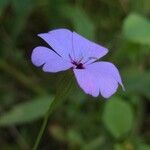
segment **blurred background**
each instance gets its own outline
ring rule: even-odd
[[[150,0],[0,0],[0,150],[30,150],[38,134],[42,121],[42,119],[59,86],[58,81],[64,73],[52,74],[48,74],[33,66],[30,59],[33,48],[40,45],[47,45],[43,40],[38,38],[36,34],[59,28],[67,28],[75,31],[89,39],[98,43],[108,48],[110,52],[102,59],[114,63],[120,70],[126,90],[124,93],[120,87],[115,95],[110,98],[110,100],[106,100],[101,97],[93,98],[87,95],[80,89],[74,80],[73,89],[68,96],[53,112],[49,119],[47,128],[41,141],[39,148],[41,150],[135,150],[150,150],[150,52]]]

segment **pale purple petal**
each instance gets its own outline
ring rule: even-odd
[[[38,67],[43,66],[43,68],[42,68],[44,72],[57,72],[66,70],[72,67],[72,64],[62,59],[60,56],[50,49],[42,46],[39,46],[34,49],[32,53],[31,58],[33,64]]]
[[[97,97],[100,93],[104,98],[108,98],[111,96],[117,91],[118,85],[120,83],[122,85],[121,79],[119,73],[117,69],[113,64],[106,62],[97,62],[92,64],[91,64],[85,67],[87,68],[83,69],[74,69],[74,71],[77,81],[79,85],[85,92],[86,93],[91,95],[95,97]]]
[[[99,45],[93,42],[92,42],[80,35],[75,32],[73,32],[73,48],[75,55],[75,59],[78,60],[82,59],[82,63],[83,62],[90,60],[91,62],[104,56],[109,51],[104,47]]]
[[[38,36],[45,40],[59,55],[66,59],[69,59],[69,55],[72,56],[72,32],[70,30],[66,29],[55,29],[57,30],[53,30],[47,33],[44,33],[38,34]]]
[[[117,90],[118,86],[118,82],[115,80],[114,79],[114,78],[106,76],[102,76],[97,80],[99,80],[100,92],[100,93],[104,98],[108,98],[114,94]]]
[[[113,77],[122,87],[124,91],[124,87],[122,83],[121,77],[118,70],[115,65],[109,62],[101,61],[100,62],[96,62],[87,66],[87,68],[91,68],[96,70],[100,72],[101,74]]]
[[[96,97],[99,95],[99,85],[96,81],[96,77],[94,73],[95,73],[94,71],[92,72],[87,69],[75,69],[73,70],[77,81],[79,85],[83,90],[85,93],[93,96]]]

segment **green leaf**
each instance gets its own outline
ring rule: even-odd
[[[21,104],[16,105],[10,110],[2,115],[1,114],[0,121],[0,126],[4,126],[15,125],[21,124],[33,121],[43,116],[48,110],[53,100],[53,97],[51,96],[47,96],[39,98],[37,100],[33,100],[28,102],[25,102]],[[62,100],[65,99],[71,90],[72,80],[73,75],[69,73],[71,72],[66,72],[61,79],[58,86],[56,94],[55,101],[57,101],[57,103],[61,104]]]
[[[53,97],[49,96],[45,96],[47,97],[43,97],[36,99],[38,100],[34,100],[22,103],[22,104],[15,105],[12,109],[2,115],[1,114],[0,121],[0,126],[4,126],[15,125],[21,124],[33,121],[43,116],[48,109],[48,108],[52,101]]]
[[[64,6],[62,10],[62,14],[72,22],[74,26],[74,28],[77,32],[86,37],[90,39],[94,39],[95,38],[94,29],[94,25],[93,23],[89,18],[82,8],[78,7],[70,6],[71,5],[68,5]]]
[[[114,137],[118,138],[122,136],[126,133],[132,128],[133,120],[133,113],[131,108],[129,104],[118,97],[113,97],[110,101],[106,102],[103,115],[103,121],[107,128],[111,133]]]
[[[125,38],[132,42],[136,42],[137,43],[150,45],[150,21],[143,17],[137,14],[131,14],[125,19],[123,27],[123,33]]]

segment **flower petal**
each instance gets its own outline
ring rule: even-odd
[[[57,72],[61,71],[66,70],[72,67],[72,64],[66,61],[52,50],[48,48],[42,46],[38,46],[40,47],[37,47],[33,50],[31,58],[33,64],[38,67],[43,65],[43,71],[46,72]]]
[[[92,42],[80,35],[75,32],[73,32],[73,47],[75,54],[75,59],[80,60],[82,59],[83,64],[86,61],[90,60],[92,62],[104,56],[108,51],[109,50],[105,48],[93,42]]]
[[[96,62],[98,63],[94,63],[87,66],[86,67],[85,69],[74,69],[74,71],[77,81],[79,85],[86,93],[91,95],[95,97],[97,97],[101,92],[101,94],[104,98],[108,98],[114,94],[117,90],[118,86],[118,81],[121,85],[122,84],[120,76],[118,71],[114,65],[110,63],[106,62]]]
[[[99,85],[96,81],[95,75],[94,72],[90,72],[90,70],[86,69],[75,69],[73,70],[77,81],[79,85],[83,90],[84,92],[93,96],[96,97],[99,95]]]
[[[100,62],[96,62],[87,66],[87,68],[91,68],[96,70],[105,76],[106,75],[112,77],[122,86],[122,87],[124,91],[124,86],[123,86],[121,78],[118,70],[115,65],[109,62],[101,61]]]
[[[69,55],[72,55],[72,32],[70,30],[66,29],[55,29],[57,30],[53,30],[47,33],[44,33],[38,34],[38,36],[45,40],[59,55],[66,59],[69,59]]]

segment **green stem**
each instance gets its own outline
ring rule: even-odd
[[[43,134],[45,130],[48,120],[49,116],[52,112],[53,108],[52,110],[53,107],[56,103],[55,98],[54,98],[50,105],[48,110],[45,115],[42,125],[40,129],[40,131],[38,135],[34,145],[33,150],[36,150],[38,147],[41,140]]]
[[[56,96],[50,104],[49,108],[45,115],[43,122],[38,135],[33,148],[32,150],[37,150],[37,149],[39,145],[44,132],[48,121],[49,117],[53,110],[56,106],[57,104],[58,106],[58,101],[60,105],[63,99],[67,99],[66,98],[70,92],[72,88],[72,81],[73,81],[72,77],[65,76],[64,75],[63,80],[60,81],[60,84],[58,89],[57,90]],[[66,85],[65,87],[63,86]]]

